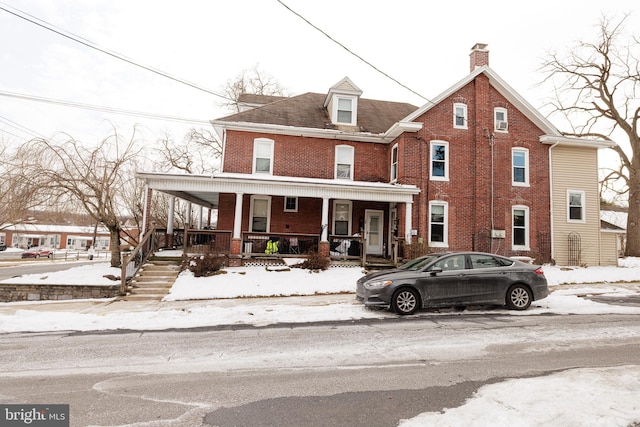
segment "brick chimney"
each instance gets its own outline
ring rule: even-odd
[[[477,43],[471,48],[470,59],[470,72],[473,72],[476,68],[489,65],[489,50],[485,48],[489,45],[481,43]]]

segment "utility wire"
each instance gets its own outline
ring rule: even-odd
[[[130,64],[174,81],[210,94],[228,101],[235,102],[235,101],[225,96],[186,80],[172,76],[165,72],[152,67],[141,64],[136,61],[114,51],[103,48],[95,43],[53,25],[41,19],[0,2],[3,6],[0,6],[0,10],[4,11],[19,18],[52,32],[66,38]],[[17,12],[8,9],[4,6],[11,7]]]
[[[313,28],[318,31],[345,50],[350,54],[354,56],[387,78],[421,98],[434,105],[436,104],[429,99],[399,81],[380,69],[359,55],[331,36],[323,30],[312,23],[300,14],[292,9],[281,0],[275,0],[288,10],[300,18]]]
[[[38,133],[18,123],[3,116],[0,116],[0,122],[5,124],[21,132],[32,135],[33,136],[40,137],[44,137]],[[5,130],[5,132],[9,133],[9,132]],[[16,136],[18,135],[13,135]]]
[[[51,104],[83,109],[106,112],[117,114],[134,116],[146,118],[157,119],[195,124],[210,124],[209,120],[194,119],[172,116],[149,113],[137,111],[120,109],[116,108],[80,103],[69,101],[42,97],[3,91],[0,90],[0,96],[20,99]]]

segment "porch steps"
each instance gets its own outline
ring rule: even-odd
[[[169,292],[180,272],[180,263],[173,260],[158,260],[157,259],[149,262],[143,266],[135,277],[131,281],[128,288],[128,295],[120,299],[130,301],[153,300],[158,301],[162,300]]]

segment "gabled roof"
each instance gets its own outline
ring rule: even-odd
[[[481,74],[484,74],[489,80],[490,84],[516,108],[521,112],[539,128],[545,133],[540,138],[540,142],[544,143],[553,144],[558,143],[562,144],[596,148],[602,148],[616,146],[615,142],[609,141],[570,137],[565,136],[547,119],[535,108],[520,95],[509,85],[492,69],[485,65],[481,67],[477,68],[464,78],[403,119],[403,121],[413,121],[468,84]]]
[[[212,121],[214,127],[226,127],[233,124],[251,124],[270,125],[321,130],[335,130],[339,127],[332,124],[324,105],[326,94],[312,93],[306,93],[297,96],[281,99],[263,106],[217,119]],[[358,102],[358,113],[357,124],[360,130],[356,133],[379,135],[384,133],[403,118],[418,108],[412,104],[360,98]]]

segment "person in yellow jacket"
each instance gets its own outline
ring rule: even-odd
[[[278,253],[278,239],[276,238],[270,238],[267,243],[267,245],[265,251],[266,254],[274,254]]]

